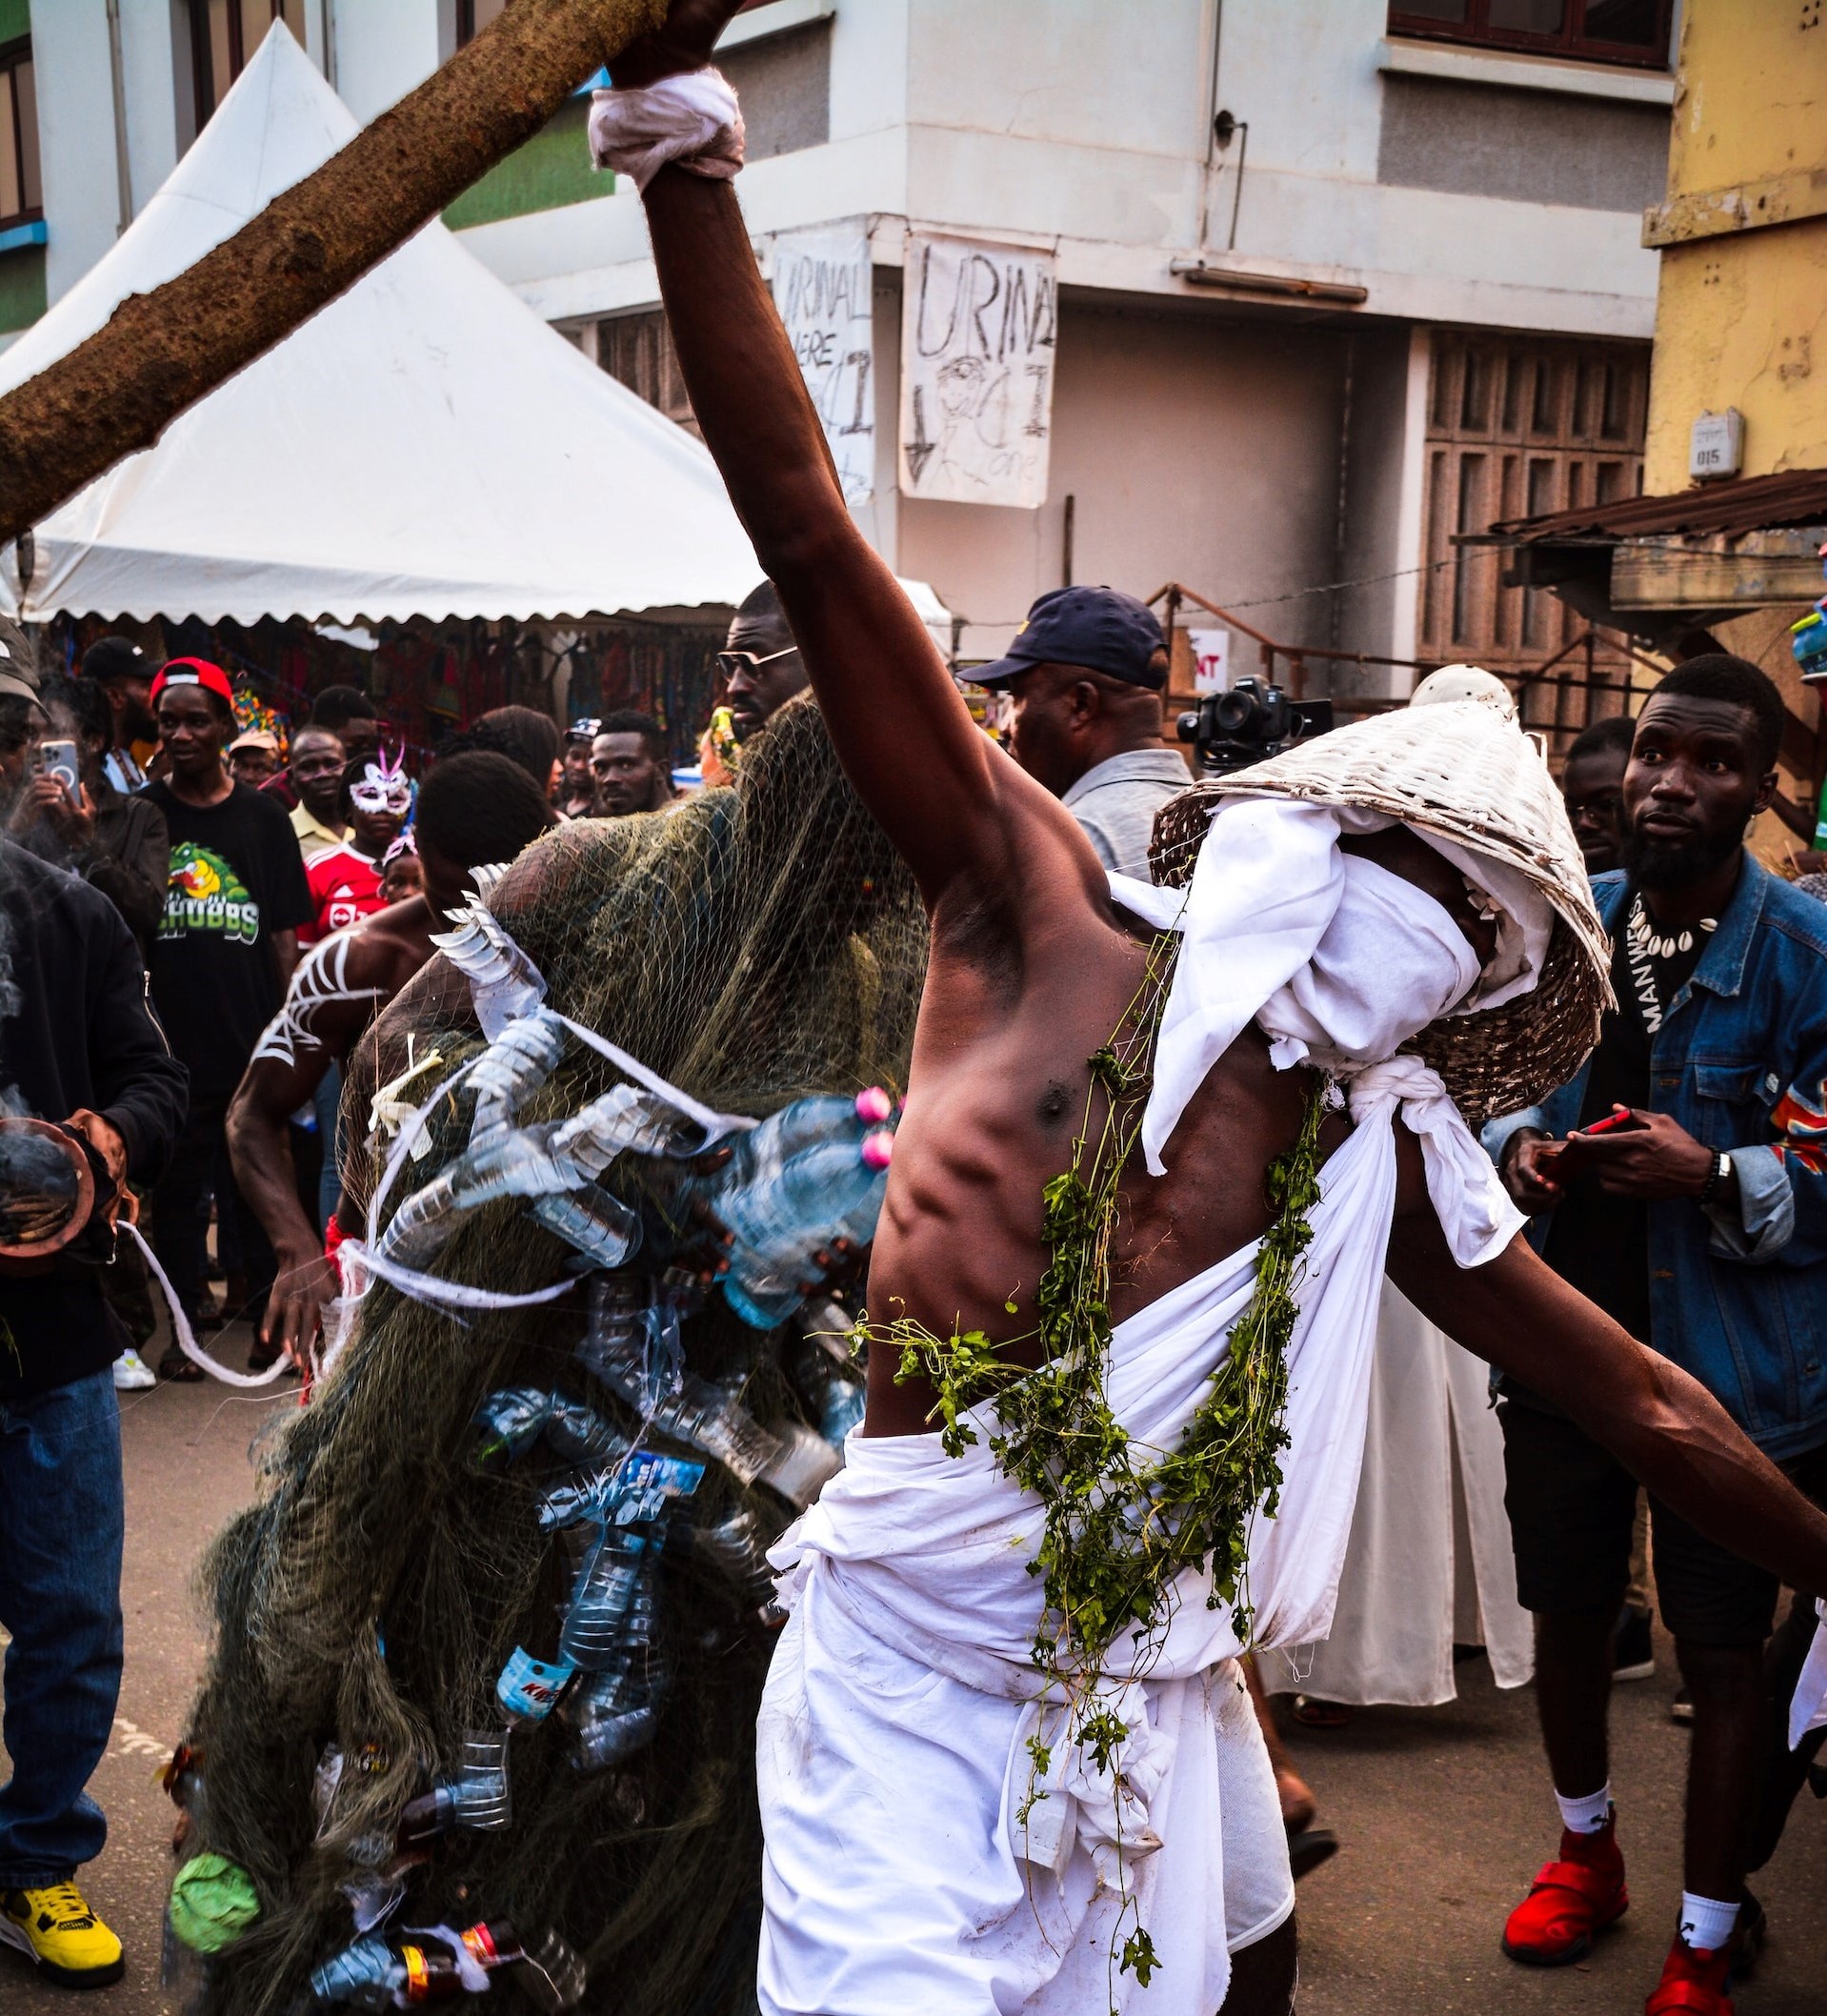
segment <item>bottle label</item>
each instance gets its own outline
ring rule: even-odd
[[[516,1647],[503,1669],[497,1683],[496,1693],[498,1703],[508,1715],[525,1724],[544,1722],[577,1669],[568,1662],[546,1663],[538,1661],[521,1647]]]

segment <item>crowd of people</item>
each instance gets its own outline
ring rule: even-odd
[[[582,1356],[600,1382],[563,1431],[613,1474],[565,1488],[607,1495],[566,1619],[611,1562],[617,1669],[583,1669],[625,1760],[673,1713],[732,1750],[717,1782],[757,1786],[761,1840],[692,1941],[748,1947],[733,2006],[818,2016],[910,2007],[1284,2016],[1295,1987],[1295,1880],[1337,1849],[1279,1741],[1275,1695],[1313,1727],[1381,1700],[1442,1700],[1463,1623],[1506,1683],[1534,1675],[1558,1848],[1494,1937],[1523,1965],[1577,1963],[1629,1901],[1606,1716],[1613,1683],[1654,1668],[1653,1613],[1673,1638],[1693,1735],[1679,1914],[1646,2016],[1726,2016],[1765,1928],[1747,1880],[1775,1854],[1827,1724],[1816,1605],[1827,1576],[1827,906],[1760,864],[1746,839],[1775,793],[1784,702],[1757,666],[1717,651],[1673,667],[1628,719],[1599,721],[1572,745],[1556,786],[1496,677],[1449,667],[1399,709],[1199,780],[1163,736],[1169,641],[1147,606],[1107,587],[1054,591],[974,683],[1007,696],[998,750],[848,512],[730,189],[742,123],[688,24],[624,59],[592,115],[592,144],[640,181],[680,360],[707,440],[771,577],[735,613],[694,776],[639,712],[572,723],[512,706],[474,720],[414,778],[371,699],[333,686],[289,736],[240,726],[224,669],[103,638],[71,681],[39,680],[26,636],[0,624],[0,1043],[16,1109],[57,1121],[107,1207],[95,1249],[5,1278],[0,1300],[0,1583],[11,1779],[0,1792],[0,1936],[70,1986],[118,1979],[122,1947],[76,1885],[106,1827],[85,1787],[107,1742],[121,1676],[119,1387],[206,1376],[191,1332],[250,1317],[252,1375],[313,1374],[332,1301],[358,1330],[369,1278],[436,1309],[523,1312],[591,1280]],[[813,1218],[769,1280],[784,1309],[869,1279],[867,1410],[758,1429],[742,1377],[699,1378],[681,1335],[759,1231],[718,1217],[711,1179],[734,1167],[780,1213],[790,1149],[713,1097],[742,1093],[734,1036],[678,1041],[698,1093],[579,1019],[594,996],[568,958],[572,890],[689,916],[698,950],[641,938],[650,1002],[728,965],[717,1012],[795,1088],[794,1123],[843,1137],[826,1189],[887,1197],[873,1233]],[[568,1257],[555,1284],[440,1280],[441,1243],[468,1212],[520,1201]],[[454,1149],[397,1099],[428,999],[473,1049],[471,1131]],[[918,1043],[878,1055],[893,878],[931,924]],[[365,1689],[424,1683],[426,1616],[363,1584],[353,1604]],[[328,1720],[286,1750],[312,1855],[357,1771]],[[729,1623],[660,1644],[660,1548],[745,1591]],[[714,1463],[796,1510],[765,1555],[752,1500],[674,1549],[667,1522]],[[458,1462],[428,1449],[426,1495],[520,1456],[565,1396],[514,1386],[486,1400],[532,1420]],[[621,1841],[688,1835],[675,1771],[592,1812]],[[576,1113],[519,1121],[573,1040],[621,1075]],[[389,1158],[444,1157],[371,1248],[385,1107],[401,1134]],[[879,1079],[821,1084],[792,1021],[825,1012]],[[211,1896],[246,1911],[214,1958],[267,1906],[210,1810]],[[176,1344],[146,1368],[160,1319],[123,1244],[143,1195]],[[1381,1482],[1426,1467],[1439,1484],[1418,1536],[1373,1516]],[[395,1908],[430,1851],[347,1885],[364,1932]],[[748,889],[820,989],[730,929],[730,893]],[[578,1674],[516,1648],[548,1694],[495,1694],[529,1735]],[[817,777],[822,826],[758,810],[771,778]],[[1457,1504],[1480,1556],[1469,1603],[1455,1594]],[[335,1964],[392,1993],[381,1939]],[[612,1179],[621,1155],[670,1166],[625,1195]]]

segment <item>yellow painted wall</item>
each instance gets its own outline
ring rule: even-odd
[[[1644,486],[1652,495],[1687,489],[1689,430],[1700,411],[1737,406],[1745,416],[1743,474],[1754,475],[1793,468],[1827,467],[1827,216],[1669,244],[1662,250]],[[1671,141],[1670,201],[1827,170],[1827,9],[1816,0],[1686,0]]]

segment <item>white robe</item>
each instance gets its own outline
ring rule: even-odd
[[[1369,1394],[1367,1437],[1356,1502],[1331,1632],[1322,1643],[1262,1654],[1260,1675],[1270,1692],[1297,1691],[1350,1704],[1437,1705],[1456,1698],[1454,1643],[1483,1643],[1498,1686],[1525,1685],[1534,1674],[1532,1621],[1516,1601],[1514,1558],[1504,1503],[1503,1438],[1489,1401],[1487,1365],[1459,1347],[1385,1280]]]
[[[765,1847],[758,1996],[766,2016],[999,2016],[1014,2011],[1213,2016],[1229,1987],[1231,1951],[1274,1930],[1294,1897],[1272,1774],[1234,1663],[1239,1649],[1229,1607],[1208,1608],[1209,1576],[1188,1571],[1175,1582],[1171,1620],[1139,1672],[1111,1671],[1100,1688],[1129,1730],[1112,1772],[1099,1773],[1084,1745],[1052,1740],[1049,1772],[1036,1780],[1028,1739],[1054,1740],[1029,1653],[1043,1603],[1033,1563],[1044,1510],[997,1469],[981,1427],[976,1444],[951,1459],[935,1435],[849,1439],[846,1468],[772,1554],[791,1615],[770,1673],[756,1737]],[[1493,1258],[1522,1223],[1435,1074],[1396,1046],[1476,989],[1480,972],[1445,911],[1404,881],[1337,851],[1338,818],[1314,806],[1243,804],[1219,813],[1256,841],[1248,862],[1208,844],[1188,897],[1112,877],[1118,899],[1158,927],[1183,930],[1142,1138],[1151,1168],[1204,1073],[1252,1016],[1271,1034],[1280,1064],[1310,1058],[1348,1076],[1354,1130],[1322,1170],[1292,1340],[1279,1513],[1253,1522],[1249,1549],[1255,1643],[1308,1644],[1329,1630],[1358,1482],[1379,1292],[1396,1190],[1395,1111],[1420,1139],[1430,1198],[1461,1266]],[[1253,1244],[1115,1326],[1105,1387],[1112,1409],[1137,1443],[1171,1449],[1200,1402],[1255,1285]],[[1146,1926],[1162,1965],[1146,1990],[1113,1957],[1134,1922]]]

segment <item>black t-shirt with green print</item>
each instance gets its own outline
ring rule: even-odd
[[[221,804],[204,810],[184,802],[162,781],[145,790],[166,816],[171,852],[165,915],[149,960],[152,996],[173,1049],[189,1069],[193,1105],[224,1100],[234,1090],[259,1035],[281,1004],[282,994],[271,937],[310,921],[313,908],[295,833],[278,802],[238,783]]]

